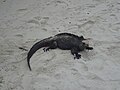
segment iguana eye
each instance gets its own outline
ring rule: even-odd
[[[85,45],[84,41],[83,44],[84,45]]]
[[[84,37],[82,36],[79,37],[82,39],[84,39]]]

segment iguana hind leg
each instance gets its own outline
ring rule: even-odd
[[[57,42],[55,41],[48,47],[43,49],[45,53],[46,52],[50,50],[48,49],[56,49],[57,47]]]

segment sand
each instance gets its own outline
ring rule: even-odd
[[[0,0],[0,90],[120,90],[120,0]],[[31,59],[30,63],[33,71],[29,71],[27,64],[27,60],[26,59],[28,51],[25,51],[30,49],[34,43],[50,36],[52,36],[62,32],[67,32],[72,33],[78,35],[82,35],[87,38],[92,38],[89,41],[90,46],[94,47],[94,51],[85,51],[81,52],[82,58],[74,61],[72,54],[71,56],[70,51],[60,50],[61,49],[50,50],[49,52],[45,52],[41,49],[36,52]]]

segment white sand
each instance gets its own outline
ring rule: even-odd
[[[120,0],[0,0],[0,90],[120,90]],[[20,46],[29,50],[34,43],[47,37],[48,37],[56,34],[60,32],[69,32],[73,33],[77,35],[83,35],[88,38],[88,37],[93,39],[89,41],[90,45],[94,47],[94,51],[86,51],[82,52],[82,58],[78,60],[74,60],[72,54],[71,56],[70,51],[65,51],[57,49],[44,53],[42,49],[38,50],[31,59],[31,64],[32,70],[30,73],[26,60],[27,51],[19,49]]]

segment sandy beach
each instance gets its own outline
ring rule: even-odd
[[[0,90],[120,90],[120,0],[0,0]],[[71,54],[69,50],[63,50],[57,49],[46,52],[43,51],[42,48],[35,53],[31,59],[30,64],[32,68],[32,71],[29,70],[27,63],[27,54],[30,49],[36,42],[48,37],[53,36],[57,34],[64,32],[72,33],[79,36],[83,35],[83,36],[87,38],[91,38],[88,43],[95,49],[91,51],[84,50],[86,51],[81,52],[81,58],[75,61],[74,58]]]

